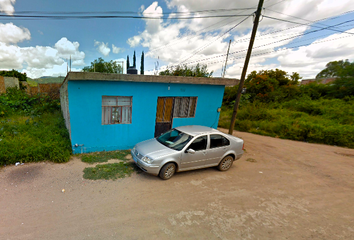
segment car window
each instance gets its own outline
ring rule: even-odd
[[[184,148],[184,147],[192,138],[193,137],[185,133],[179,131],[175,129],[173,129],[163,134],[159,137],[158,136],[157,141],[166,146],[175,150],[177,150],[179,151]]]
[[[207,137],[206,135],[204,136],[199,137],[193,141],[188,148],[188,149],[192,149],[196,151],[205,150],[207,145]]]
[[[226,146],[230,145],[230,143],[228,139],[221,135],[217,134],[211,134],[210,137],[210,148],[214,148]]]

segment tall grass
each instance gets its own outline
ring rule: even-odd
[[[249,132],[269,136],[302,141],[349,147],[354,148],[354,98],[340,99],[324,99],[312,100],[306,97],[301,98],[279,103],[263,103],[256,101],[240,106],[235,125],[236,130]],[[229,128],[230,120],[232,113],[232,109],[228,107],[223,107],[219,123],[220,127]]]
[[[65,162],[69,160],[71,152],[71,145],[68,132],[65,126],[63,118],[60,109],[60,105],[58,100],[54,100],[41,96],[29,96],[19,90],[14,89],[10,89],[7,94],[0,95],[0,165],[4,165],[13,164],[17,162],[31,162],[47,160],[55,162]]]

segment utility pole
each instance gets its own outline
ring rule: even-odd
[[[255,37],[257,30],[263,4],[264,0],[259,0],[258,8],[257,9],[252,32],[246,57],[241,77],[239,84],[237,95],[234,106],[231,122],[228,133],[232,135],[234,128],[236,117],[241,96],[244,83],[247,70],[252,50]]]
[[[223,71],[222,78],[224,78],[226,72],[226,68],[229,54],[230,47],[231,43],[231,39],[230,39],[227,52],[225,64]]]

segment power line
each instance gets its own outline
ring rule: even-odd
[[[90,11],[86,12],[78,11],[16,11],[17,14],[39,14],[56,15],[60,14],[73,15],[94,14],[136,14],[140,15],[145,14],[150,14],[155,15],[156,13],[141,12],[129,11]],[[203,10],[187,12],[165,12],[161,13],[162,15],[179,14],[191,14],[204,13],[225,12],[240,11],[249,10],[253,10],[253,8],[233,8],[231,9],[221,9]]]
[[[343,22],[339,24],[331,25],[333,26],[329,26],[322,28],[317,26],[313,26],[311,27],[321,28],[318,30],[328,30],[326,29],[333,31],[339,32],[341,33],[354,34],[354,33],[333,29],[333,27],[344,24],[350,22],[354,21],[354,20],[349,20],[344,22]],[[310,23],[300,23],[283,19],[281,19],[264,15],[263,17],[275,20],[291,23],[301,25],[311,26]]]
[[[175,45],[177,43],[190,40],[198,36],[197,34],[202,33],[207,29],[219,24],[232,18],[227,18],[229,19],[224,19],[207,27],[204,28],[194,33],[197,35],[195,35],[186,39],[179,39],[171,42],[159,47],[153,48],[155,49],[150,49],[149,52],[153,52],[158,50],[162,48],[164,48],[168,46]],[[232,22],[234,22],[234,18],[233,20],[225,24],[227,25]]]
[[[296,28],[297,28],[302,25],[301,23],[297,23],[293,22],[298,25],[296,26],[294,26],[283,29],[270,32],[262,34],[257,37],[257,39],[262,39],[263,36],[270,35],[281,32],[289,30]],[[309,24],[304,24],[310,26],[312,25],[310,23],[315,23],[326,20],[333,19],[337,18],[341,16],[349,13],[354,12],[354,10],[350,10],[352,11],[348,11],[335,16],[324,18],[318,20],[312,21],[309,22]],[[242,39],[236,40],[233,44],[244,41],[248,41],[250,39],[248,38],[244,38]],[[338,32],[343,32],[349,33],[345,31],[340,31]],[[328,25],[323,24],[323,25],[328,26]],[[315,27],[320,28],[320,27],[315,26]],[[349,25],[344,25],[347,26],[351,26]],[[343,25],[342,27],[344,27]]]
[[[197,50],[184,60],[181,62],[179,63],[182,64],[186,61],[193,57],[195,55],[203,50],[207,47],[209,46],[217,40],[221,38],[228,33],[241,24],[248,19],[251,15],[248,15],[248,16],[235,25],[231,28],[225,32],[221,35],[216,38],[212,41],[202,47]]]
[[[325,27],[320,29],[307,32],[290,37],[282,39],[268,43],[264,44],[254,47],[252,48],[255,49],[260,48],[266,46],[278,43],[284,41],[299,37],[316,32],[324,30],[326,30],[328,27]],[[191,64],[205,61],[216,58],[224,57],[225,55],[226,54],[222,54],[220,55],[195,61],[187,63],[186,63],[187,65]],[[354,19],[346,21],[330,26],[329,27],[332,27],[344,24],[348,22],[353,22],[354,20]],[[228,54],[231,55],[232,55],[247,51],[247,49],[243,49],[243,50],[236,51],[231,53]],[[303,39],[305,40],[300,40],[303,41],[307,41],[310,39]],[[351,36],[354,36],[352,33]],[[276,46],[276,47],[280,47],[281,45],[280,46]],[[294,43],[290,43],[288,44],[292,44]]]
[[[120,15],[99,15],[81,16],[59,15],[56,16],[52,15],[10,15],[0,14],[1,20],[6,20],[10,18],[16,18],[34,20],[39,20],[44,19],[55,20],[78,19],[148,19],[152,20],[161,19],[184,20],[194,19],[215,18],[219,18],[238,17],[242,17],[249,16],[244,14],[234,15],[216,15],[196,16],[174,17],[169,16],[151,17],[146,16]]]

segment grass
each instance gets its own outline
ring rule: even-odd
[[[122,160],[121,162],[109,164],[100,164],[93,167],[88,167],[84,169],[84,173],[83,177],[86,179],[96,180],[101,179],[110,180],[108,179],[114,180],[119,178],[123,178],[129,176],[134,172],[140,173],[141,171],[136,165],[135,163],[129,162],[126,156],[131,152],[128,150],[122,150],[118,151],[108,151],[98,152],[78,155],[80,156],[82,161],[90,164],[97,163],[107,162],[108,160],[113,159]]]
[[[93,180],[103,179],[107,180],[112,179],[110,180],[115,180],[119,178],[123,178],[129,176],[134,172],[138,170],[134,163],[128,162],[118,162],[120,163],[116,163],[108,164],[98,165],[95,167],[88,167],[84,169],[84,173],[83,178]]]
[[[263,135],[282,138],[315,143],[320,143],[354,148],[354,99],[347,100],[339,99],[323,99],[313,100],[305,98],[278,103],[266,103],[254,102],[241,106],[238,112],[235,128],[237,130]],[[227,107],[223,107],[219,122],[220,127],[228,128],[229,126],[232,113],[232,109]]]
[[[0,94],[0,165],[5,165],[14,164],[17,162],[25,163],[23,162],[51,161],[59,163],[69,161],[72,150],[68,132],[65,126],[64,120],[60,110],[60,105],[59,101],[49,97],[37,96],[29,96],[23,91],[13,88],[8,88],[5,94]]]
[[[130,155],[130,150],[124,150],[122,151],[108,151],[98,152],[86,154],[81,154],[81,160],[84,162],[92,164],[95,163],[99,163],[106,162],[111,159],[122,159],[120,160],[126,159],[126,157],[129,153]]]
[[[71,145],[67,129],[66,128],[60,110],[35,116],[28,116],[14,115],[9,118],[0,118],[0,164],[3,165],[15,164],[17,162],[32,162],[45,161],[47,160],[59,163],[69,161],[71,153]]]

